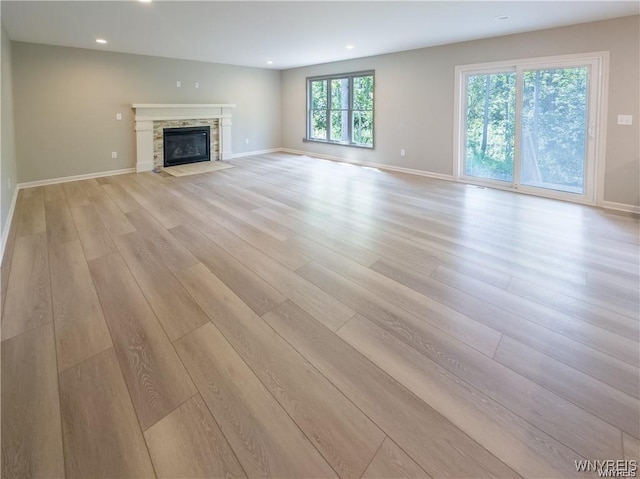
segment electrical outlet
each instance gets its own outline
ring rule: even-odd
[[[176,81],[176,86],[177,88],[181,88],[181,81],[177,80],[179,81]]]
[[[406,152],[405,153],[405,149],[400,149],[400,156],[405,156]]]
[[[199,87],[199,82],[195,82],[194,85],[197,90]]]
[[[249,138],[246,138],[245,140],[245,144],[247,144],[247,146],[250,142]]]
[[[117,113],[116,116],[116,120],[122,120],[122,115],[121,113]]]
[[[617,121],[618,125],[626,125],[628,126],[633,124],[633,119],[632,115],[618,115],[618,117]]]
[[[113,159],[117,159],[118,156],[117,151],[116,153],[115,151],[111,153],[112,160]]]

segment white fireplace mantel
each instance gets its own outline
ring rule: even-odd
[[[137,151],[136,172],[147,171],[154,169],[153,122],[167,120],[180,120],[219,119],[220,136],[220,160],[230,159],[232,154],[231,143],[232,110],[237,105],[233,104],[132,104],[135,114],[135,126],[137,145]]]

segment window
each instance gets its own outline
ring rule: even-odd
[[[326,142],[373,148],[374,128],[374,76],[373,71],[366,72],[307,78],[307,140]]]
[[[597,177],[601,145],[599,124],[603,124],[605,116],[602,100],[604,93],[602,81],[607,57],[605,52],[500,62],[456,67],[456,131],[454,167],[457,177],[471,183],[516,190],[532,194],[592,204],[601,196],[601,179]]]

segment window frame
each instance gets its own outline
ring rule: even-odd
[[[599,206],[604,203],[604,176],[606,156],[607,121],[608,99],[609,51],[593,52],[528,58],[455,66],[453,149],[453,178],[464,183],[490,187],[572,202]],[[513,67],[518,76],[516,80],[516,96],[515,155],[520,155],[521,141],[522,76],[524,71],[528,69],[576,66],[591,64],[591,73],[597,80],[597,84],[589,100],[588,110],[592,113],[594,122],[589,128],[592,144],[586,146],[591,155],[591,161],[586,165],[583,195],[525,185],[520,182],[520,163],[514,162],[514,181],[506,183],[502,181],[489,180],[466,175],[464,171],[464,162],[466,135],[466,93],[465,82],[468,75],[500,72]]]
[[[375,70],[366,70],[354,72],[316,76],[306,78],[306,132],[304,141],[339,145],[359,148],[374,149],[375,145]],[[349,90],[348,109],[348,120],[347,124],[349,141],[330,140],[331,130],[331,115],[332,111],[342,111],[331,109],[331,84],[332,80],[343,80],[348,79]],[[365,77],[371,75],[373,82],[373,91],[372,106],[371,110],[354,110],[354,103],[353,84],[355,78]],[[355,112],[367,112],[370,111],[372,116],[372,140],[371,144],[366,144],[354,142],[353,116]],[[326,81],[327,102],[325,110],[312,109],[312,91],[311,84],[316,81]],[[312,117],[313,111],[324,111],[326,116],[326,134],[324,139],[312,137],[312,130],[313,126]]]

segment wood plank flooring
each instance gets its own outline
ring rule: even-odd
[[[179,178],[148,172],[20,190],[2,268],[2,477],[154,478],[239,477],[380,478],[591,477],[576,470],[575,460],[640,459],[640,240],[638,220],[579,205],[285,154],[271,154],[229,161],[235,168]]]

